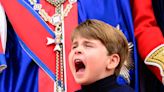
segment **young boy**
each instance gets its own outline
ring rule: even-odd
[[[71,37],[72,43],[72,47],[69,56],[69,64],[75,80],[78,83],[82,85],[82,89],[76,92],[134,92],[133,89],[126,85],[122,84],[118,84],[116,78],[119,73],[122,66],[125,60],[128,60],[129,54],[128,43],[122,32],[103,22],[96,20],[87,20],[87,21],[79,25],[73,32]]]

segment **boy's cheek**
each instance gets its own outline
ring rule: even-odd
[[[69,53],[68,60],[69,58],[69,61],[70,63],[73,56],[73,54],[72,49]]]
[[[72,54],[71,56],[71,52],[70,51],[68,58],[69,63],[70,65]]]
[[[72,61],[73,56],[72,52],[70,52],[68,58],[69,62],[69,66],[72,71],[72,66],[73,68],[72,64],[73,66]]]

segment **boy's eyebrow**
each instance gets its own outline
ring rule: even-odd
[[[94,44],[94,42],[87,40],[86,40],[82,43],[87,44]],[[74,45],[79,44],[77,43],[79,42],[75,41],[71,44]]]
[[[91,41],[84,41],[85,44],[95,44]]]
[[[85,40],[83,43],[83,44],[88,45],[96,46],[95,42],[90,40]]]
[[[75,45],[79,43],[77,41],[73,41],[72,44],[73,45]]]

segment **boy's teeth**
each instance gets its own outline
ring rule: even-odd
[[[79,59],[76,59],[75,62],[83,62]]]

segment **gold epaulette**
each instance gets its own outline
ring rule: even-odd
[[[164,85],[164,44],[163,44],[159,46],[149,53],[150,54],[146,57],[145,62],[147,65],[152,65],[158,67],[160,71],[160,75],[162,76],[162,81]]]

